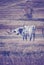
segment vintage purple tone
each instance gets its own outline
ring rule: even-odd
[[[9,19],[10,21],[10,19],[14,20],[18,19],[21,20],[25,19],[23,20],[29,19],[33,19],[31,18],[38,19],[38,18],[41,19],[39,18],[44,19],[44,0],[1,0],[0,3],[0,19]]]
[[[44,0],[0,0],[0,65],[44,65]],[[29,39],[25,40],[23,40],[21,35],[16,35],[15,30],[12,34],[12,30],[26,26],[32,26],[30,25],[35,25],[36,27],[35,36],[35,40],[34,41],[32,40],[30,41]]]

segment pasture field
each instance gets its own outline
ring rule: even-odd
[[[44,1],[42,0],[1,0],[0,3],[0,65],[44,65]],[[35,38],[34,42],[32,39],[31,42],[28,38],[28,40],[23,40],[21,35],[17,35],[14,33],[10,33],[12,34],[8,33],[13,29],[24,26],[24,25],[28,26],[35,25],[36,27]]]
[[[41,22],[39,21],[39,22],[35,22],[35,21],[31,22],[30,21],[27,22],[27,21],[24,22],[24,21],[22,22],[22,21],[17,21],[12,23],[12,22],[11,23],[9,21],[5,23],[4,19],[3,21],[1,20],[2,22],[0,22],[0,24],[3,24],[5,27],[2,26],[2,28],[0,29],[0,65],[44,65],[44,38],[42,34],[42,26],[44,28],[44,26],[43,26],[44,22]],[[25,25],[33,25],[33,24],[36,25],[36,32],[35,32],[36,34],[34,42],[33,40],[31,41],[29,39],[28,40],[23,40],[21,35],[16,35],[15,33],[12,33],[12,34],[8,34],[8,31],[10,31],[10,29],[13,29],[24,25],[25,22]],[[8,26],[8,28],[6,26]],[[7,24],[6,23],[7,23]],[[15,25],[16,24],[16,25]],[[10,27],[9,27],[10,26]]]

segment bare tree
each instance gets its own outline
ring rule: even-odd
[[[32,17],[33,11],[33,2],[31,1],[26,1],[26,5],[25,9],[26,15],[29,19],[32,19],[33,15]]]

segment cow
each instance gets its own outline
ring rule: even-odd
[[[35,25],[31,25],[33,26],[24,26],[22,34],[23,36],[23,40],[26,39],[26,41],[29,37],[30,42],[33,38],[34,41],[35,37],[35,29],[36,31]]]
[[[31,25],[33,26],[30,26],[28,31],[29,31],[28,35],[29,33],[30,42],[33,38],[33,42],[35,39],[35,32],[36,28],[35,25]]]
[[[18,34],[22,35],[23,40],[26,39],[27,41],[28,37],[31,42],[32,39],[35,40],[35,32],[36,28],[35,25],[28,26],[24,25],[26,26],[15,28],[17,29],[14,29],[10,32],[15,33],[17,34],[15,35],[20,35]]]

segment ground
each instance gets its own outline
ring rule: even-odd
[[[29,39],[28,40],[25,40],[23,41],[22,36],[21,35],[18,36],[18,35],[16,35],[14,32],[13,34],[8,34],[7,31],[11,30],[9,28],[8,29],[4,29],[4,28],[3,29],[0,29],[0,65],[44,65],[44,37],[42,36],[42,30],[41,29],[40,30],[37,29],[36,31],[36,34],[37,34],[34,41],[33,40],[31,41]],[[38,26],[42,26],[43,23],[42,22],[39,22],[39,24],[37,24],[38,22],[34,22],[34,23],[31,22],[31,23],[27,22],[25,23],[26,25],[32,25],[32,24],[35,24],[38,27]],[[12,24],[12,26],[16,24],[12,24],[12,21],[11,24],[8,22],[8,24],[7,24],[8,26]],[[20,26],[22,26],[22,22],[19,23]],[[3,24],[5,24],[6,25],[6,23],[3,22]],[[24,22],[23,22],[24,25]],[[16,25],[17,25],[17,24]],[[43,26],[44,27],[44,26]]]

